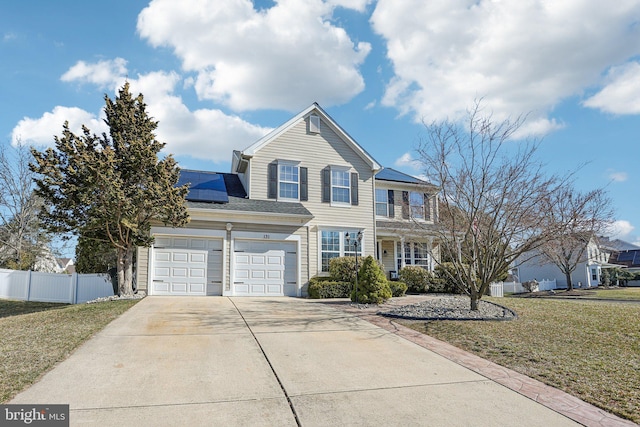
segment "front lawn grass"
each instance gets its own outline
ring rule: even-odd
[[[632,300],[636,300],[640,301],[640,287],[631,287],[609,288],[602,288],[600,287],[595,289],[595,294],[591,297],[602,299]]]
[[[27,386],[31,384],[57,363],[63,360],[77,347],[137,302],[139,300],[122,300],[97,303],[72,305],[34,302],[0,300],[0,403],[5,403]]]
[[[404,325],[449,343],[484,358],[560,389],[583,400],[624,418],[640,423],[640,305],[604,302],[529,298],[485,298],[515,310],[520,318],[508,322],[438,321],[431,322],[417,321],[399,321]]]

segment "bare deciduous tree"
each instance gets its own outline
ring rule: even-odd
[[[503,276],[515,259],[536,248],[564,227],[560,222],[542,228],[545,214],[540,208],[544,202],[551,200],[550,196],[566,185],[566,181],[558,177],[544,175],[541,163],[535,159],[538,141],[512,141],[512,136],[524,124],[524,118],[494,122],[492,116],[484,116],[479,101],[468,113],[464,126],[448,121],[425,124],[428,134],[418,147],[419,160],[429,180],[440,188],[440,227],[437,231],[442,259],[457,260],[447,271],[469,297],[472,310],[478,310],[478,302],[487,291],[490,284]]]
[[[552,227],[554,223],[564,225],[564,232],[549,237],[539,249],[542,260],[546,260],[556,265],[565,276],[567,281],[568,290],[573,289],[572,280],[572,274],[580,263],[586,260],[586,253],[589,242],[606,229],[612,221],[614,212],[611,206],[611,201],[603,189],[594,190],[584,193],[577,192],[571,186],[566,186],[551,196],[542,207],[546,213],[544,220],[546,225]]]
[[[38,213],[42,205],[42,200],[33,193],[33,179],[34,173],[30,171],[29,166],[31,155],[29,148],[21,144],[14,147],[4,145],[0,146],[0,245],[2,249],[0,256],[0,264],[7,268],[18,269],[33,269],[37,259],[47,251],[50,240],[49,236],[43,232]]]

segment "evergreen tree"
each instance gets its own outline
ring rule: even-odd
[[[55,137],[55,149],[50,148],[43,152],[32,150],[35,161],[30,168],[39,175],[36,179],[36,192],[50,208],[40,211],[45,225],[52,231],[70,232],[80,236],[103,236],[117,251],[117,274],[119,295],[132,294],[132,272],[134,252],[138,246],[150,246],[153,240],[150,234],[151,222],[157,222],[173,226],[181,226],[189,222],[184,199],[188,188],[175,186],[180,175],[177,165],[171,154],[159,160],[158,154],[166,144],[156,141],[154,132],[158,124],[148,116],[142,94],[132,98],[127,82],[120,90],[114,101],[105,94],[105,122],[109,128],[109,134],[96,135],[83,125],[83,135],[76,135],[70,131],[68,122],[64,123],[62,138]]]

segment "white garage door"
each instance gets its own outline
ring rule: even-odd
[[[184,237],[156,236],[153,251],[153,273],[151,295],[222,295],[222,239],[192,238]]]
[[[243,296],[280,296],[284,295],[297,296],[297,263],[296,244],[291,242],[257,241],[247,240],[236,240],[234,244],[234,295]]]

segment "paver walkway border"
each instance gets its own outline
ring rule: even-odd
[[[381,316],[376,314],[380,310],[381,306],[356,306],[346,299],[340,300],[322,300],[323,303],[329,304],[333,307],[355,315],[369,322],[446,358],[541,404],[567,417],[588,427],[603,427],[638,426],[633,422],[618,417],[565,392],[495,363],[460,349],[452,345],[399,324],[391,318]],[[418,303],[434,296],[417,295],[404,297],[400,299],[393,299],[381,307],[387,308]]]

